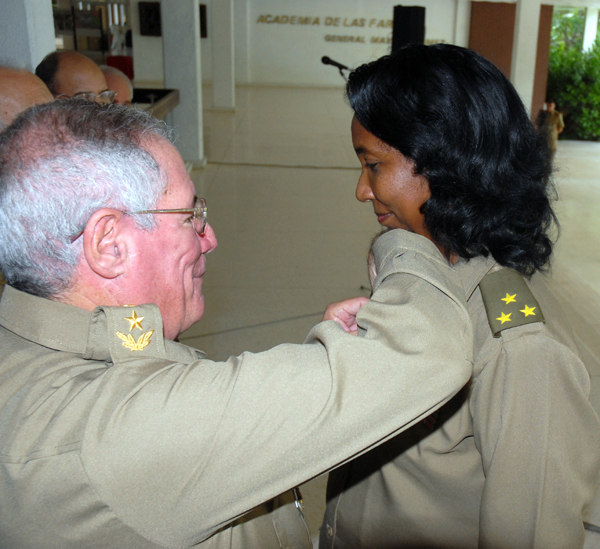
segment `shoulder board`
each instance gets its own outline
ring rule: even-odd
[[[480,290],[490,326],[494,337],[499,337],[500,333],[504,330],[537,322],[546,322],[537,301],[520,273],[513,269],[503,268],[497,271],[489,273],[483,277],[479,284]]]

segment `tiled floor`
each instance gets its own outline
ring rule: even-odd
[[[349,131],[351,114],[340,89],[247,88],[237,88],[237,112],[229,113],[205,111],[205,148],[209,163],[206,168],[192,173],[199,194],[208,198],[209,219],[219,239],[219,248],[208,257],[205,279],[206,312],[203,320],[183,335],[182,341],[205,350],[212,359],[223,359],[243,351],[259,351],[283,342],[301,342],[310,328],[319,321],[327,303],[350,296],[369,294],[365,257],[370,239],[379,229],[370,206],[358,203],[353,196],[359,166],[352,149]],[[557,158],[558,213],[563,226],[553,267],[553,284],[589,358],[593,402],[600,411],[600,352],[600,256],[596,247],[600,242],[600,143],[560,142]],[[316,534],[323,510],[325,478],[308,483],[302,491],[307,501],[307,514]],[[600,497],[587,516],[587,521],[600,526]],[[586,549],[600,549],[600,534],[588,533]],[[203,97],[211,98],[207,89]]]

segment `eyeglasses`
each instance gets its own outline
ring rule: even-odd
[[[147,210],[128,212],[131,214],[144,214],[167,213],[189,213],[191,216],[191,221],[195,230],[200,236],[204,236],[206,224],[207,208],[206,200],[202,198],[196,198],[194,208],[186,209],[169,209]]]
[[[101,104],[113,104],[116,94],[117,93],[111,90],[106,90],[96,94],[93,92],[79,92],[71,96],[60,94],[56,96],[56,99],[69,98],[76,98],[83,99],[94,102],[97,102]]]
[[[185,209],[167,209],[145,210],[130,212],[122,212],[128,215],[174,213],[185,213],[190,214],[190,220],[194,229],[200,236],[204,236],[205,232],[207,213],[207,204],[205,198],[196,198],[196,200],[193,208]],[[69,239],[72,244],[83,234],[84,230],[83,229]]]

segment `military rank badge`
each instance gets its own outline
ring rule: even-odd
[[[501,332],[506,329],[536,322],[545,322],[544,317],[537,301],[520,273],[512,269],[504,268],[488,274],[481,280],[479,285],[490,326],[495,337],[499,337]]]
[[[151,330],[141,334],[137,340],[134,337],[131,333],[126,335],[120,332],[116,332],[117,337],[121,339],[124,347],[132,351],[140,351],[146,348],[151,342],[151,337],[155,330]],[[131,316],[124,319],[129,322],[130,326],[129,331],[131,332],[136,328],[143,332],[142,323],[145,317],[138,317],[134,309]]]

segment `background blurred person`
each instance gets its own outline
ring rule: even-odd
[[[101,65],[100,68],[104,75],[109,90],[115,91],[115,96],[114,103],[131,106],[133,95],[133,86],[131,80],[123,72],[116,68],[105,65]]]
[[[35,73],[46,85],[55,98],[71,98],[75,97],[97,102],[102,104],[107,103],[113,103],[115,93],[109,90],[104,76],[98,65],[86,56],[74,51],[61,51],[48,54],[36,68]]]
[[[544,118],[544,122],[549,135],[551,152],[555,155],[558,147],[558,141],[559,135],[563,132],[565,125],[562,113],[556,109],[556,104],[553,99],[546,102],[546,115]]]
[[[0,66],[0,131],[9,126],[16,116],[23,111],[32,106],[52,101],[53,97],[46,86],[41,79],[29,71],[5,66]]]

